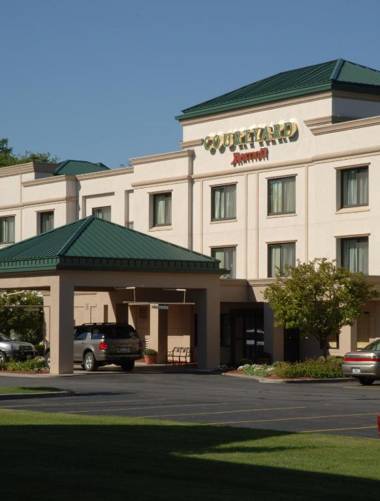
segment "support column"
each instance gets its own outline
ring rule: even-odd
[[[219,287],[212,287],[198,292],[197,307],[197,324],[198,329],[197,358],[199,368],[209,370],[218,368],[220,364],[220,292]]]
[[[157,363],[166,363],[167,359],[167,339],[168,317],[168,310],[160,310],[158,304],[150,304],[150,318],[149,341],[149,348],[157,351]]]
[[[157,304],[150,304],[149,309],[149,340],[146,348],[152,349],[158,352],[158,348],[159,326],[159,312]]]
[[[276,327],[274,324],[274,320],[273,311],[267,303],[264,303],[263,307],[264,309],[264,348],[265,352],[270,353],[272,357],[272,362],[278,361],[282,361],[284,358],[284,331],[282,327]]]
[[[73,372],[73,343],[74,321],[74,288],[72,283],[63,275],[55,277],[51,286],[51,307],[50,330],[50,370],[51,374],[69,374]]]
[[[339,336],[339,349],[336,354],[343,355],[348,352],[356,350],[357,346],[357,321],[354,322],[352,326],[348,325],[342,326]]]

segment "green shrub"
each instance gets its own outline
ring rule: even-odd
[[[293,363],[285,362],[278,362],[273,365],[273,374],[278,377],[287,378],[307,377],[314,378],[332,378],[343,377],[342,368],[342,359],[335,357],[329,357],[325,359],[321,357],[317,359],[310,359],[303,362],[297,362]]]
[[[157,355],[157,351],[152,349],[147,348],[145,349],[144,350],[144,355],[151,356]]]
[[[5,363],[0,369],[13,372],[39,372],[47,368],[46,362],[45,362],[44,358],[40,357],[35,358],[23,361],[10,360]]]
[[[254,364],[250,365],[244,365],[242,368],[242,372],[247,375],[252,376],[264,377],[268,376],[273,373],[274,368],[271,366],[264,364]]]
[[[274,376],[282,378],[300,378],[304,377],[313,378],[334,378],[343,377],[342,368],[342,358],[336,357],[328,357],[326,360],[323,356],[317,359],[309,359],[303,362],[296,362],[292,363],[288,362],[277,362],[272,365],[262,364],[247,364],[242,367],[242,372],[247,375],[261,377]]]

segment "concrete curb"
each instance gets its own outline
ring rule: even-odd
[[[324,378],[316,379],[318,378],[309,379],[299,378],[277,379],[272,379],[263,377],[244,375],[246,374],[239,374],[226,372],[221,374],[226,376],[253,380],[260,383],[269,384],[298,384],[333,383],[340,383],[351,382],[355,380],[352,378]]]
[[[32,393],[0,394],[0,401],[7,400],[29,399],[38,398],[50,398],[66,396],[71,396],[75,393],[67,390],[63,390],[62,391],[40,392],[36,393]]]
[[[52,376],[48,373],[23,373],[8,371],[0,371],[0,376],[9,377],[29,378],[51,377]]]

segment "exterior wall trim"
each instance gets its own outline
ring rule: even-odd
[[[39,200],[29,202],[25,202],[17,204],[8,205],[4,206],[0,206],[0,211],[7,210],[17,209],[25,207],[30,207],[42,205],[47,205],[55,203],[62,203],[75,201],[78,199],[74,196],[70,196],[66,197],[53,198],[49,199]]]
[[[273,277],[265,277],[267,278],[257,279],[248,279],[248,284],[251,286],[256,287],[267,286],[275,282],[277,278]]]
[[[100,193],[86,195],[83,195],[82,199],[94,199],[104,197],[114,196],[115,194],[115,192],[104,192]]]
[[[186,175],[188,176],[181,176],[170,178],[165,178],[157,180],[150,180],[133,183],[130,185],[134,188],[142,188],[158,186],[168,184],[168,183],[173,184],[177,184],[179,183],[191,181],[192,177],[193,176]]]
[[[180,141],[181,148],[184,149],[196,147],[201,146],[203,143],[202,139],[196,139],[194,140],[184,141]]]
[[[48,184],[52,183],[63,182],[76,181],[76,177],[72,175],[63,175],[59,176],[53,176],[40,179],[31,180],[22,182],[22,185],[25,187],[35,186]]]
[[[369,127],[375,125],[380,125],[380,114],[379,116],[369,117],[364,118],[354,119],[347,121],[331,124],[318,124],[314,125],[309,123],[304,122],[309,128],[311,130],[312,134],[316,136],[330,133],[356,129],[358,128]]]
[[[75,176],[78,180],[82,180],[112,176],[122,175],[126,174],[130,174],[134,173],[134,169],[131,166],[127,166],[125,167],[110,169],[106,171],[102,171],[91,173],[80,174],[76,176]]]
[[[33,162],[30,162],[22,164],[17,164],[9,166],[2,167],[0,170],[0,177],[6,177],[28,173],[35,172],[35,171],[47,173],[53,173],[56,166],[55,164],[40,164]]]
[[[160,161],[169,160],[180,158],[194,157],[194,150],[180,150],[178,151],[171,152],[155,155],[151,155],[139,157],[134,158],[130,159],[130,165],[134,166],[137,165],[156,162]]]

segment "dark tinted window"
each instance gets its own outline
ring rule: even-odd
[[[91,339],[94,340],[102,340],[104,337],[104,335],[102,331],[98,328],[93,328],[92,330]]]
[[[378,340],[371,343],[364,348],[363,351],[380,351],[380,340]]]
[[[87,331],[85,331],[77,330],[74,335],[75,342],[76,341],[78,341],[85,340],[87,336]]]
[[[1,334],[0,335],[0,341],[10,341],[8,340],[10,339],[5,336]]]
[[[99,328],[104,334],[106,338],[111,339],[128,339],[136,336],[135,330],[132,326],[126,325],[107,325]]]

